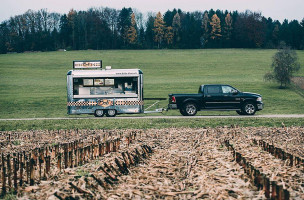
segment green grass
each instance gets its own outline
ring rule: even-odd
[[[7,121],[0,121],[0,131],[21,130],[41,130],[45,129],[49,130],[70,129],[126,129],[133,128],[137,129],[160,128],[178,128],[187,127],[191,128],[214,127],[232,126],[249,127],[258,127],[262,126],[271,127],[280,127],[284,124],[286,126],[304,126],[304,122],[302,118],[273,118],[275,119],[267,118],[248,118],[233,118],[203,119],[196,118],[188,119],[145,119],[141,118],[137,119],[109,119],[105,118],[101,119],[83,119],[79,120],[75,119],[63,120],[35,120]]]
[[[234,86],[242,91],[260,93],[263,97],[266,109],[256,114],[287,114],[304,113],[304,99],[291,88],[283,90],[278,88],[276,83],[264,83],[263,78],[264,73],[269,71],[272,57],[276,51],[269,50],[229,49],[211,50],[131,50],[85,51],[53,52],[28,53],[0,55],[0,118],[54,117],[66,117],[66,72],[72,68],[72,60],[79,60],[102,59],[104,66],[110,65],[114,68],[140,68],[144,73],[144,97],[167,97],[169,93],[196,93],[200,84],[224,83]],[[304,51],[297,51],[302,67],[304,64]],[[213,115],[224,114],[220,112],[200,112],[199,115]],[[170,111],[165,115],[180,115],[175,111]],[[304,76],[304,66],[301,70],[298,74]],[[159,106],[165,106],[168,101],[162,101]],[[228,112],[233,116],[236,112]]]

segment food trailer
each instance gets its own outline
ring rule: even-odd
[[[67,74],[67,114],[93,114],[97,117],[101,117],[105,115],[109,117],[113,117],[117,115],[126,113],[131,114],[140,113],[144,113],[143,96],[143,72],[139,69],[113,69],[109,66],[102,69],[102,60],[96,60],[92,61],[73,61],[73,70],[70,70]]]

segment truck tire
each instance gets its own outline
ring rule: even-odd
[[[238,113],[236,114],[243,115],[245,114],[240,110],[235,111]]]
[[[189,102],[190,103],[186,103],[183,107],[183,111],[184,111],[186,116],[192,116],[196,115],[198,108],[197,110],[197,105],[195,103]]]
[[[98,109],[96,110],[95,111],[94,116],[97,117],[103,117],[104,115],[104,110]]]
[[[246,115],[254,115],[256,111],[256,105],[252,102],[245,102],[242,107],[242,112]]]
[[[180,113],[184,116],[188,116],[187,115],[183,109],[180,109]]]
[[[115,117],[116,115],[116,110],[114,109],[109,109],[111,110],[107,110],[106,115],[108,117]]]

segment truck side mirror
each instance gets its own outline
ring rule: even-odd
[[[232,94],[234,95],[238,94],[238,91],[236,90],[232,90]]]

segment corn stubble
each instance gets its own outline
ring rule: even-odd
[[[0,184],[2,197],[8,194],[15,193],[19,199],[304,199],[304,136],[304,127],[285,127],[278,128],[248,128],[232,127],[192,129],[182,128],[137,130],[133,129],[123,130],[70,130],[11,132],[0,132],[1,157],[0,170]]]

